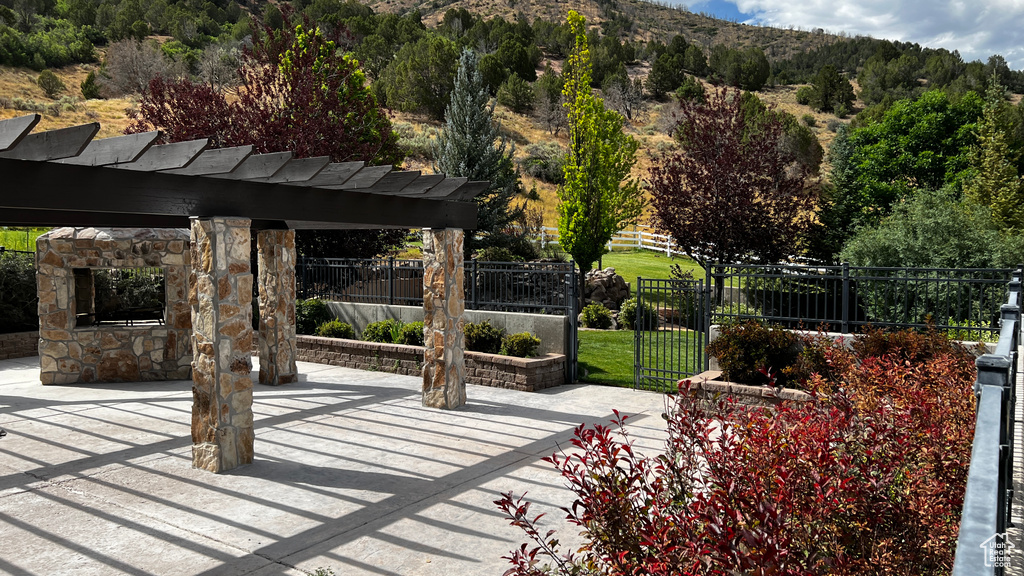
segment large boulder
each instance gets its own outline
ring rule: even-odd
[[[621,275],[617,275],[614,268],[610,267],[602,270],[594,270],[587,273],[584,297],[584,306],[593,303],[599,303],[611,310],[618,310],[623,302],[630,297],[630,286]]]

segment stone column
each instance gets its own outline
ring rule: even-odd
[[[277,385],[297,382],[295,305],[296,285],[295,269],[296,257],[294,230],[263,230],[258,233],[258,266],[260,323],[259,334],[259,355],[260,361],[259,380],[260,384]]]
[[[423,229],[424,286],[424,323],[425,353],[423,372],[423,392],[422,401],[424,406],[449,409],[458,408],[466,403],[464,348],[464,295],[463,284],[464,278],[463,233],[462,229],[443,229],[439,230]]]
[[[252,462],[254,436],[253,432],[251,362],[254,332],[252,328],[252,275],[250,269],[250,220],[241,218],[204,218],[191,220],[191,259],[192,273],[189,284],[189,300],[192,309],[193,387],[192,431],[193,445],[193,467],[215,472],[225,471]]]
[[[71,270],[65,267],[64,255],[71,251],[71,240],[63,238],[52,239],[53,232],[46,239],[38,238],[36,251],[39,330],[40,381],[44,385],[76,382],[81,368],[82,349],[74,340],[72,333],[75,323],[74,277]]]

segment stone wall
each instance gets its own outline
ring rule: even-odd
[[[0,360],[37,356],[39,345],[39,335],[38,331],[23,332],[0,334]]]
[[[189,254],[188,231],[176,229],[134,229],[58,228],[38,238],[36,255],[40,329],[39,333],[40,379],[43,384],[60,384],[78,382],[109,382],[189,379],[191,370],[190,319],[191,311],[187,301]],[[91,294],[76,294],[76,269],[119,268],[159,267],[163,269],[165,285],[163,325],[127,326],[121,325],[77,327],[75,319],[81,302],[91,301]],[[91,275],[85,274],[88,286],[79,281],[78,290],[92,290]]]
[[[421,375],[424,347],[298,335],[297,340],[298,360],[345,367],[414,376]],[[526,391],[535,391],[565,383],[565,356],[552,354],[534,358],[520,358],[465,351],[466,383]]]

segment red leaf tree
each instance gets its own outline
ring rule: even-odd
[[[784,126],[779,115],[768,114],[757,117],[755,126],[744,113],[739,92],[723,89],[710,94],[705,102],[683,101],[675,131],[681,150],[664,154],[654,159],[649,181],[656,226],[673,238],[680,248],[711,274],[710,268],[755,259],[761,262],[775,262],[794,253],[804,230],[809,225],[816,194],[804,184],[808,173],[784,144]]]
[[[304,17],[302,23],[285,25],[280,31],[263,26],[253,45],[244,51],[238,71],[241,82],[232,100],[210,85],[183,79],[154,78],[143,94],[137,110],[129,110],[130,122],[126,134],[160,129],[164,143],[210,137],[213,147],[253,145],[257,153],[292,151],[297,157],[328,156],[335,162],[362,160],[372,164],[398,164],[405,158],[389,119],[367,86],[365,77],[356,60],[337,49],[344,31],[324,32]],[[371,256],[404,239],[404,231],[371,232],[376,241],[367,242],[365,231],[306,233],[299,236],[299,251],[306,255],[327,256]],[[349,245],[364,247],[370,253],[352,254],[344,248]]]

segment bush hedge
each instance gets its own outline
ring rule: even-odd
[[[581,313],[581,317],[582,325],[587,328],[603,329],[607,329],[611,327],[613,322],[612,314],[606,307],[599,303],[593,303],[584,307]]]
[[[940,336],[903,333],[892,337],[872,338],[852,353],[840,345],[819,343],[836,370],[830,382],[817,375],[810,379],[812,400],[757,408],[723,400],[712,404],[692,394],[689,381],[680,382],[678,394],[667,397],[667,441],[663,453],[634,450],[632,438],[614,430],[623,426],[627,416],[617,414],[611,425],[580,426],[575,432],[571,451],[557,452],[548,458],[573,493],[574,503],[566,508],[570,522],[583,528],[584,546],[571,553],[560,553],[557,536],[541,532],[527,502],[507,492],[496,503],[513,525],[522,528],[536,545],[516,548],[508,555],[514,576],[537,576],[535,564],[546,563],[553,567],[544,574],[783,574],[787,575],[948,574],[952,569],[971,453],[975,414],[973,359],[952,345],[942,346]]]
[[[467,323],[464,328],[465,345],[467,350],[485,353],[496,354],[500,352],[504,335],[504,331],[491,325],[490,321],[486,320],[481,323]]]
[[[350,324],[342,322],[337,319],[333,319],[318,326],[315,331],[316,336],[333,338],[356,339],[355,331]]]
[[[528,332],[523,332],[505,336],[502,340],[499,354],[525,358],[535,356],[541,340]]]
[[[392,318],[381,321],[368,324],[363,331],[362,338],[365,341],[383,343],[397,343],[401,336],[401,331],[403,324],[399,321]]]
[[[332,319],[331,313],[325,301],[317,299],[300,300],[296,301],[296,330],[298,334],[310,335],[314,334],[318,326]]]

